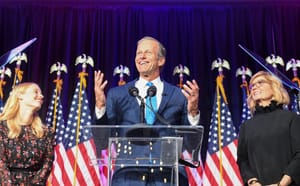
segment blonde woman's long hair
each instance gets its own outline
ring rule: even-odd
[[[260,71],[253,75],[252,77],[249,84],[251,85],[256,78],[261,77],[262,77],[268,81],[266,82],[270,85],[273,92],[273,96],[272,100],[276,101],[279,104],[288,105],[290,101],[290,100],[289,96],[280,79],[268,72],[264,71]],[[247,99],[248,105],[252,113],[256,112],[255,111],[255,107],[257,104],[254,99],[253,100],[251,93]]]
[[[17,117],[18,112],[19,114],[20,108],[18,95],[23,94],[25,93],[27,89],[38,84],[27,82],[26,83],[22,83],[14,87],[9,96],[3,109],[3,111],[0,115],[0,121],[6,121],[9,130],[8,135],[9,138],[16,138],[20,135],[21,131],[21,126],[18,124]],[[31,125],[34,135],[38,137],[39,138],[43,137],[44,133],[44,126],[37,112],[35,112],[33,116],[33,120]]]

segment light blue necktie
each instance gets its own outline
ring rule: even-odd
[[[155,113],[149,108],[148,107],[148,106],[152,107],[155,112],[157,111],[157,100],[156,95],[152,97],[148,96],[146,99],[145,114],[145,119],[147,124],[152,125],[154,123],[155,119]],[[154,84],[151,82],[147,82],[147,84],[146,84],[148,88]]]

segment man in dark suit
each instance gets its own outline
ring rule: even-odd
[[[198,108],[199,90],[196,80],[188,81],[183,86],[183,90],[160,79],[160,72],[165,62],[166,51],[163,45],[157,40],[151,37],[144,37],[138,41],[135,60],[135,64],[139,74],[139,78],[122,86],[113,88],[108,91],[107,98],[104,93],[104,89],[108,82],[104,78],[104,74],[100,71],[95,71],[94,75],[95,81],[95,86],[94,84],[96,107],[96,124],[125,125],[131,125],[143,122],[140,116],[140,108],[141,100],[131,95],[129,89],[132,87],[136,87],[141,98],[146,98],[148,88],[146,85],[147,82],[152,82],[157,89],[156,94],[157,108],[153,108],[162,119],[156,117],[151,123],[146,120],[146,123],[153,125],[162,125],[166,124],[171,125],[198,125],[200,118],[200,113]],[[137,184],[137,182],[133,182],[133,178],[131,179],[132,183],[128,183],[128,185]],[[126,185],[126,181],[122,180],[119,184]],[[133,175],[129,175],[126,173],[125,177],[135,177]],[[183,185],[185,181],[180,180],[180,185]],[[155,185],[159,185],[157,182]]]

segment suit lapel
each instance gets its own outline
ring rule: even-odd
[[[158,110],[158,113],[161,113],[164,109],[172,96],[172,92],[175,91],[172,89],[174,89],[170,84],[164,81],[163,80],[164,85],[163,90],[161,102]]]

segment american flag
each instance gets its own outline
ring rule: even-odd
[[[207,186],[212,185],[217,186],[230,185],[240,186],[238,185],[243,185],[238,166],[236,162],[237,156],[237,135],[231,118],[231,114],[228,108],[225,93],[222,94],[218,93],[224,89],[222,83],[217,87],[217,92],[214,101],[213,111],[211,121],[208,144],[208,149],[206,155],[206,159],[204,167],[203,180],[203,185]]]
[[[95,144],[93,138],[91,129],[85,126],[90,126],[92,121],[91,116],[89,105],[85,89],[82,86],[82,79],[77,85],[73,98],[68,116],[68,120],[64,134],[63,143],[66,153],[67,158],[64,163],[65,171],[67,175],[65,180],[64,185],[69,185],[76,186],[74,185],[87,186],[97,186],[101,185],[100,180],[99,168],[97,164],[92,164],[92,160],[96,160],[96,149]]]
[[[299,115],[300,115],[299,106],[298,99],[297,95],[294,94],[290,97],[292,98],[291,101],[292,99],[291,104],[291,111],[295,112]]]
[[[63,135],[65,127],[63,115],[63,108],[61,103],[60,96],[56,93],[56,89],[54,89],[51,99],[51,101],[48,107],[46,118],[46,122],[48,126],[53,127],[55,130],[55,139],[56,145],[62,142]]]
[[[51,173],[51,174],[48,180],[48,185],[58,186],[63,185],[63,174],[65,172],[64,167],[64,155],[66,158],[64,147],[62,143],[65,127],[63,115],[63,108],[61,103],[60,96],[56,94],[56,89],[54,89],[52,96],[51,101],[48,107],[46,119],[46,123],[51,127],[55,128],[55,159],[53,163],[53,167]]]
[[[200,162],[200,167],[194,168],[186,166],[185,165],[185,170],[187,174],[188,178],[189,186],[197,186],[202,185],[202,181],[203,167],[202,162]],[[182,152],[182,154],[183,158],[188,160],[191,159],[192,159],[192,155],[186,150]],[[201,161],[201,156],[200,158],[199,156],[199,160]],[[199,155],[200,156],[200,153]]]
[[[241,120],[241,124],[244,123],[244,122],[252,117],[252,115],[247,103],[247,99],[248,95],[247,96],[247,91],[246,87],[242,87],[242,92],[243,102],[242,113]]]

